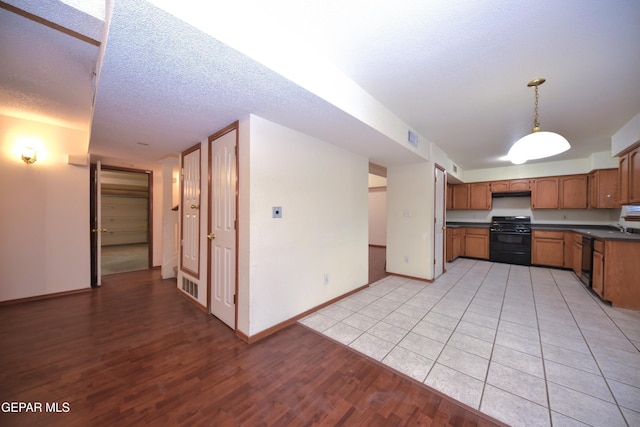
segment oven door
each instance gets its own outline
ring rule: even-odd
[[[531,263],[531,233],[526,233],[499,231],[491,231],[490,236],[490,261],[529,266]]]

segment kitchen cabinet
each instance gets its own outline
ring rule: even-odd
[[[466,227],[464,230],[464,256],[483,259],[489,259],[489,228],[482,228]]]
[[[568,249],[564,251],[564,267],[574,270],[574,254],[572,250],[569,249],[573,247],[574,232],[564,232],[564,247]]]
[[[453,228],[447,227],[446,235],[447,237],[447,243],[446,254],[447,262],[450,262],[456,259],[463,254],[463,248],[462,246],[463,242],[464,228]]]
[[[620,202],[622,204],[640,204],[640,146],[638,146],[619,157],[619,180]]]
[[[510,189],[510,181],[508,180],[504,180],[502,181],[495,181],[490,184],[492,194],[493,193],[499,193],[512,191]]]
[[[589,176],[588,183],[589,195],[588,208],[616,208],[620,206],[619,202],[618,187],[618,169],[600,169],[592,172]]]
[[[629,202],[633,204],[640,204],[640,147],[637,147],[629,153]]]
[[[579,175],[559,176],[559,208],[564,209],[586,209],[588,205],[588,177],[584,174]]]
[[[564,257],[564,231],[532,230],[532,264],[537,265],[556,267],[563,267],[565,262]]]
[[[604,243],[598,240],[594,240],[593,256],[592,265],[592,290],[602,298],[604,298]]]
[[[511,180],[494,181],[490,183],[491,191],[493,193],[513,192],[520,191],[529,191],[530,189],[529,179],[515,179]]]
[[[619,200],[621,205],[625,205],[629,203],[629,158],[628,153],[619,157],[619,166],[618,170],[619,178]]]
[[[640,287],[639,283],[640,271],[640,242],[634,241],[606,240],[594,240],[592,283],[593,290],[603,299],[610,302],[615,307],[637,310],[640,309]]]
[[[530,180],[528,179],[515,179],[510,181],[510,191],[529,191],[530,189]]]
[[[451,184],[447,184],[446,191],[447,191],[446,196],[446,210],[450,210],[453,209],[453,188],[452,190],[453,185]]]
[[[571,268],[578,277],[580,277],[582,273],[582,251],[583,247],[582,240],[582,235],[578,233],[572,233],[572,241],[569,247],[565,246],[565,252],[571,253],[572,262],[571,266],[565,265],[565,267]]]
[[[532,209],[557,209],[559,206],[559,177],[544,177],[531,180],[531,190],[532,194],[531,205]]]
[[[457,210],[464,210],[469,209],[469,184],[456,184],[452,186],[452,209]]]
[[[469,205],[470,209],[481,210],[490,210],[492,206],[492,199],[490,187],[490,183],[486,182],[479,183],[470,183],[470,200]]]
[[[481,183],[459,184],[452,185],[452,202],[451,200],[452,209],[457,210],[467,210],[471,209],[476,210],[491,210],[492,202],[490,187],[490,183],[486,182],[479,182]]]

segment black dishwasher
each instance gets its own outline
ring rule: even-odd
[[[592,275],[593,253],[593,237],[583,236],[582,241],[582,270],[581,274],[580,279],[588,288],[592,287]]]

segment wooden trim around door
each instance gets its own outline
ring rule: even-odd
[[[105,165],[101,165],[101,170],[105,170],[138,173],[147,175],[147,185],[148,207],[147,205],[148,213],[147,221],[148,231],[147,239],[148,241],[148,261],[147,268],[149,269],[153,268],[153,171],[144,169],[138,169]]]
[[[434,170],[436,169],[442,171],[443,175],[443,195],[442,206],[443,224],[445,224],[445,229],[443,229],[442,248],[442,269],[443,267],[442,275],[446,272],[446,229],[446,211],[447,189],[447,174],[446,169],[442,167],[438,164],[434,162]],[[436,207],[435,199],[437,192],[437,182],[434,178],[434,225],[435,223],[435,205]],[[436,249],[435,247],[436,243],[434,238],[434,262],[435,258]],[[434,272],[434,280],[435,278],[435,270]],[[434,234],[435,237],[435,231]]]
[[[184,193],[184,157],[193,152],[201,149],[201,143],[198,143],[182,152],[180,158],[180,174],[179,217],[180,229],[179,242],[180,246],[178,263],[180,270],[188,274],[198,280],[200,279],[201,251],[201,247],[200,238],[198,238],[198,270],[195,272],[183,266],[182,262],[183,258],[183,236],[184,230],[183,211],[184,207],[183,203]],[[198,166],[200,169],[199,175],[200,183],[200,188],[202,182],[202,152],[200,152],[200,161]],[[198,236],[200,235],[202,218],[199,216],[198,227]],[[198,198],[198,205],[201,206],[201,199],[202,187],[200,190]]]
[[[208,201],[209,205],[208,210],[207,227],[210,227],[212,216],[212,211],[211,207],[212,199],[212,166],[211,162],[212,142],[232,131],[236,130],[236,139],[235,143],[236,149],[235,158],[236,166],[235,170],[236,174],[235,197],[235,238],[236,242],[235,265],[235,293],[234,304],[235,308],[234,325],[234,330],[238,335],[238,304],[239,300],[238,283],[239,221],[238,222],[239,208],[239,154],[240,150],[239,145],[239,121],[236,121],[226,127],[208,137]],[[207,269],[207,311],[211,313],[211,267],[211,240],[208,240]],[[207,228],[207,233],[213,232]]]

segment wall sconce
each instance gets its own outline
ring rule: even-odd
[[[35,163],[37,159],[37,155],[36,151],[32,148],[28,147],[24,147],[22,151],[21,156],[22,160],[27,164],[31,164]]]

